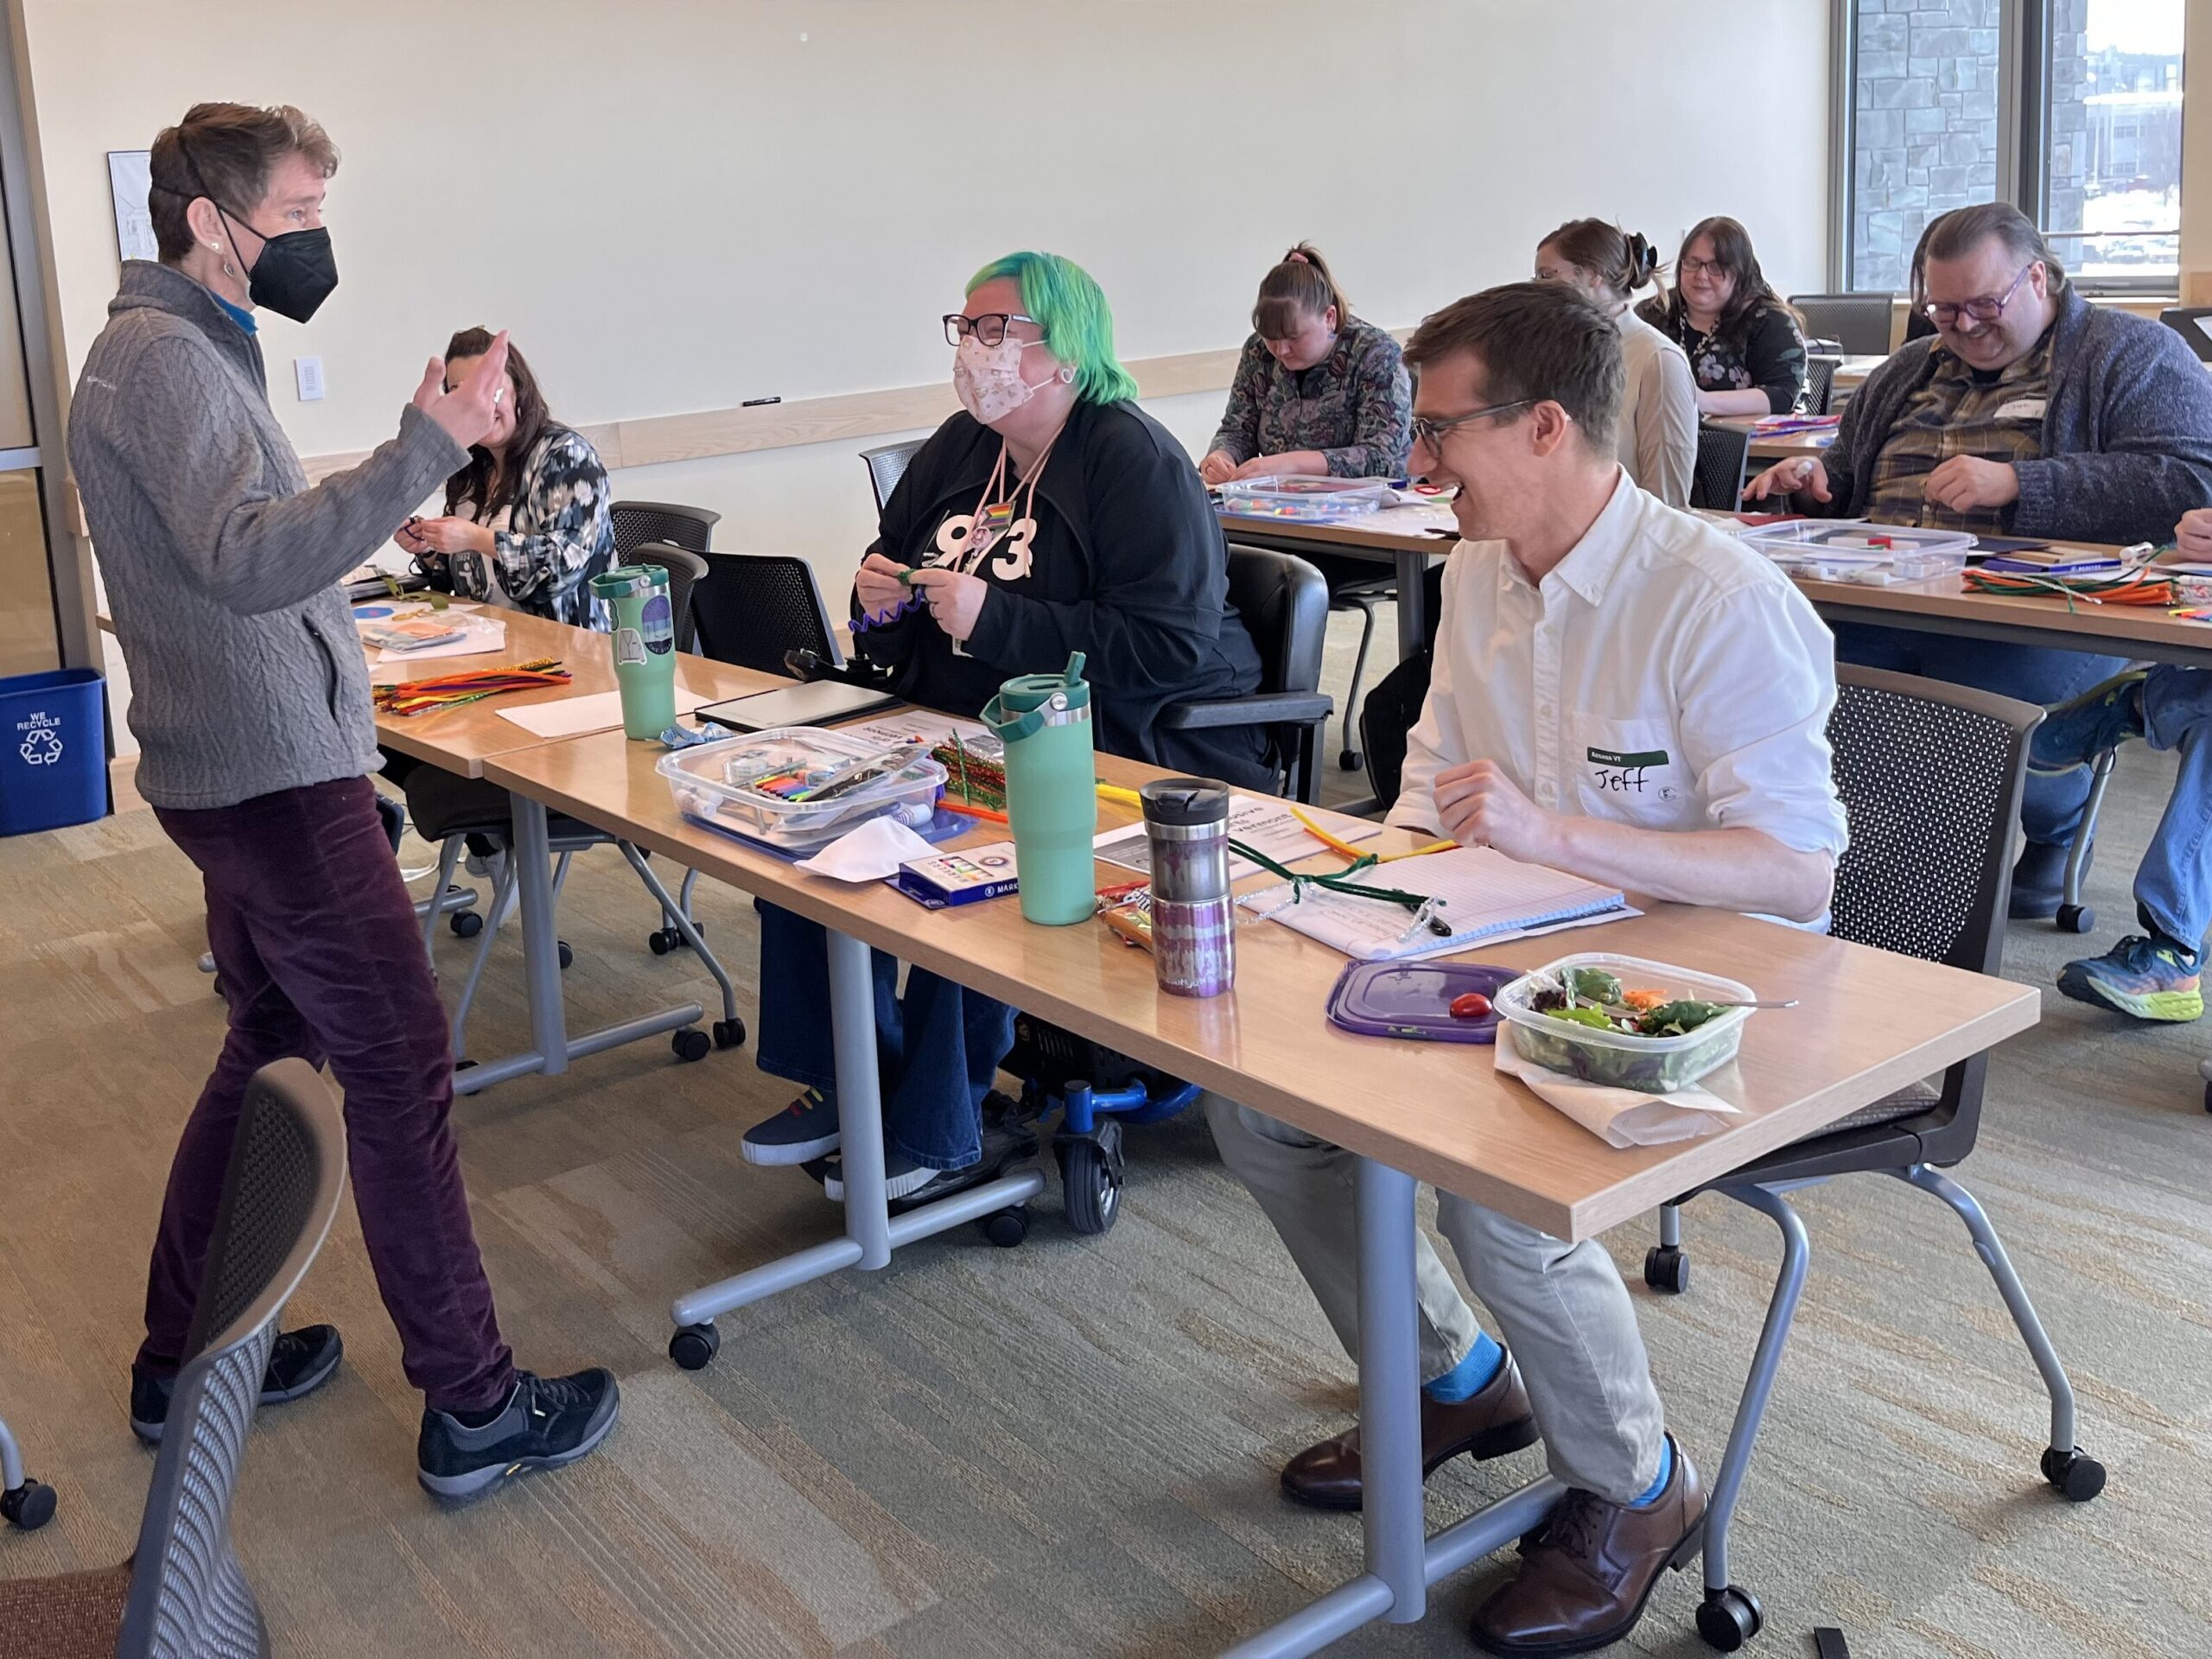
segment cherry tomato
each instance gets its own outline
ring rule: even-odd
[[[1455,997],[1450,1004],[1448,1012],[1453,1019],[1471,1020],[1484,1018],[1492,1013],[1492,1003],[1488,996],[1479,992],[1468,992]]]

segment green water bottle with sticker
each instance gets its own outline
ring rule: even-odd
[[[612,612],[611,645],[626,737],[634,740],[653,740],[676,723],[673,613],[666,571],[658,566],[623,567],[592,579],[592,594]]]
[[[982,713],[982,720],[1004,744],[1008,819],[1016,849],[1020,912],[1029,923],[1065,926],[1088,920],[1096,912],[1093,843],[1097,816],[1090,687],[1080,678],[1084,656],[1077,652],[1061,673],[1025,675],[1007,680]]]

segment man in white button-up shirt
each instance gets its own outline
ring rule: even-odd
[[[1618,337],[1602,312],[1562,285],[1522,283],[1463,299],[1423,322],[1405,355],[1418,372],[1413,467],[1460,487],[1454,510],[1464,537],[1447,564],[1434,676],[1389,821],[1665,899],[1815,923],[1824,918],[1847,830],[1824,731],[1835,696],[1832,639],[1800,594],[1737,539],[1637,490],[1614,458],[1623,372]],[[1702,1483],[1669,1436],[1626,1290],[1601,1243],[1567,1244],[1465,1200],[1440,1193],[1438,1222],[1510,1344],[1511,1353],[1482,1331],[1425,1237],[1419,1244],[1425,1468],[1461,1454],[1493,1458],[1543,1437],[1552,1471],[1570,1489],[1507,1583],[1477,1613],[1471,1634],[1493,1653],[1554,1655],[1609,1644],[1633,1629],[1652,1583],[1704,1514]],[[1351,1154],[1243,1107],[1210,1099],[1208,1112],[1224,1158],[1274,1219],[1348,1351],[1357,1344],[1357,1293]],[[1302,1452],[1282,1472],[1287,1495],[1323,1508],[1360,1505],[1357,1430]]]

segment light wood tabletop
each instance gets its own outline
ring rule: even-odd
[[[1159,991],[1149,959],[1095,923],[1056,929],[1024,924],[1012,899],[931,912],[880,884],[848,885],[817,877],[683,818],[654,767],[663,751],[609,732],[491,757],[485,775],[556,809],[1196,1083],[1570,1240],[1594,1235],[2034,1024],[2041,999],[2034,989],[1724,912],[1660,905],[1638,919],[1479,950],[1482,959],[1527,969],[1575,950],[1600,949],[1723,973],[1798,1007],[1755,1015],[1738,1059],[1707,1081],[1745,1116],[1721,1134],[1672,1147],[1615,1151],[1492,1070],[1490,1049],[1355,1037],[1325,1021],[1325,1001],[1347,959],[1274,922],[1253,922],[1239,929],[1237,990],[1217,999],[1186,1000]],[[1133,785],[1156,772],[1102,756],[1101,775]],[[1110,805],[1102,808],[1102,828],[1133,816]],[[1004,837],[988,827],[960,845]],[[1102,881],[1128,875],[1102,865]]]
[[[403,716],[379,712],[377,716],[378,740],[390,748],[471,778],[482,777],[486,757],[547,741],[501,715],[504,710],[616,690],[608,636],[520,613],[502,610],[496,614],[506,624],[506,645],[498,652],[378,665],[374,649],[368,650],[372,683],[385,685],[556,658],[574,676],[569,685],[500,695],[454,708]],[[791,683],[786,679],[684,653],[677,658],[677,686],[716,701]]]

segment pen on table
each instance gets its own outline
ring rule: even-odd
[[[743,400],[741,404],[741,408],[749,408],[780,404],[781,399],[779,395]]]
[[[953,813],[999,823],[1007,823],[1011,821],[1004,812],[955,800],[949,797],[940,798],[939,805]]]

